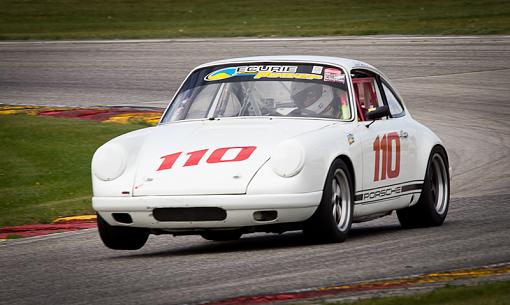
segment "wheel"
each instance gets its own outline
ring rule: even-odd
[[[314,214],[305,224],[304,231],[305,236],[313,240],[329,242],[343,242],[347,237],[352,224],[353,204],[354,193],[351,173],[346,165],[342,160],[339,159],[334,161],[329,171],[324,188],[321,202]]]
[[[414,206],[397,211],[397,216],[402,227],[409,228],[435,226],[441,225],[444,221],[448,211],[449,206],[450,190],[449,163],[444,150],[436,146],[433,149],[429,158],[423,188],[419,200]]]
[[[148,238],[150,231],[147,229],[130,227],[114,226],[109,225],[100,215],[97,215],[97,224],[100,237],[103,242],[108,248],[116,250],[135,250],[139,249],[144,246]]]
[[[241,237],[242,233],[239,231],[208,231],[201,234],[201,235],[204,239],[214,241],[228,241],[237,240]]]

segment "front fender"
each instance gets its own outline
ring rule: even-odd
[[[315,192],[323,190],[327,175],[330,167],[333,161],[340,156],[345,156],[351,160],[355,173],[356,185],[360,185],[357,180],[356,172],[361,172],[362,161],[361,160],[361,143],[353,143],[349,144],[348,135],[350,134],[348,126],[342,123],[337,123],[321,129],[298,136],[292,139],[299,141],[304,148],[305,152],[305,161],[304,166],[300,173],[292,177],[282,177],[278,175],[273,171],[269,162],[264,163],[252,179],[247,188],[247,194],[285,194]]]
[[[122,174],[116,179],[109,181],[104,181],[100,179],[94,174],[93,169],[91,169],[92,175],[92,181],[93,195],[96,197],[107,197],[132,196],[133,184],[136,171],[136,168],[138,152],[143,144],[145,136],[149,131],[151,129],[156,127],[151,127],[133,131],[115,138],[102,145],[101,147],[108,145],[115,144],[119,145],[124,149],[127,158],[126,163],[127,163],[126,168]]]

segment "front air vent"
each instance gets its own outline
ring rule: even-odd
[[[127,213],[112,213],[112,216],[114,220],[120,223],[129,224],[133,223],[132,217]]]
[[[270,211],[257,211],[253,213],[254,220],[263,222],[264,221],[271,221],[275,220],[278,216],[278,215],[277,211],[273,210],[268,210]]]
[[[161,221],[187,222],[190,221],[220,221],[225,220],[227,215],[225,210],[220,208],[214,207],[199,207],[195,208],[157,208],[153,210],[153,215],[156,220]]]

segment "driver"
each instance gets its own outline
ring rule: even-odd
[[[338,110],[333,108],[335,104],[334,102],[335,98],[331,87],[329,86],[311,82],[298,82],[296,81],[291,83],[291,97],[295,104],[298,108],[294,114],[299,114],[303,116],[312,116],[329,117],[333,118],[337,116]]]

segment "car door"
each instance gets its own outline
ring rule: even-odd
[[[354,214],[368,214],[391,210],[404,207],[410,204],[413,193],[409,191],[415,183],[412,177],[413,164],[416,160],[416,142],[414,130],[410,127],[403,108],[390,85],[374,72],[361,70],[356,70],[352,79],[358,113],[358,119],[357,134],[362,142],[363,160],[362,188],[356,192],[355,200],[357,204],[364,207]],[[370,120],[366,119],[368,112],[385,105],[389,106],[391,115],[380,119]]]

